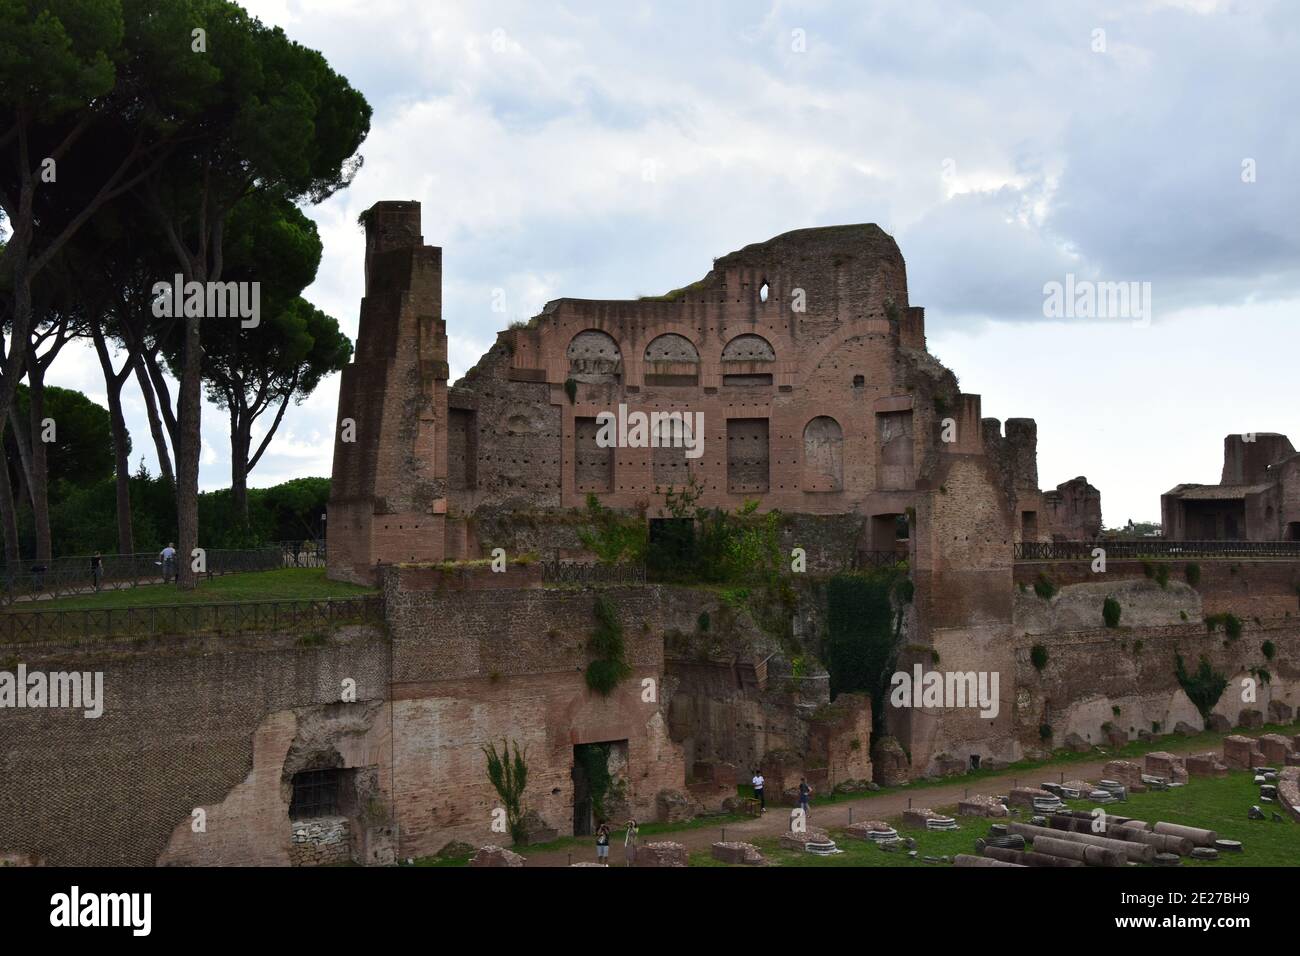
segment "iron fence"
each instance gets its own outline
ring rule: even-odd
[[[543,583],[588,585],[603,584],[628,585],[643,585],[647,583],[647,569],[643,563],[631,563],[601,564],[565,561],[547,561],[541,563]]]
[[[107,554],[101,555],[98,576],[91,555],[66,556],[43,562],[34,560],[16,563],[0,563],[0,602],[8,603],[55,598],[90,592],[164,583],[175,578],[175,565],[165,568],[160,553],[146,552],[123,555]],[[315,541],[279,542],[258,548],[204,550],[205,569],[201,576],[208,578],[233,573],[273,570],[293,567],[316,568],[325,567],[325,550],[322,543]]]
[[[1015,544],[1015,560],[1034,561],[1073,560],[1092,560],[1094,549],[1103,548],[1108,560],[1143,558],[1287,558],[1300,559],[1300,541],[1239,541],[1221,540],[1199,541],[1181,541],[1158,538],[1102,539],[1091,541],[1027,542]]]
[[[891,567],[908,564],[909,558],[908,551],[886,550],[863,550],[856,553],[854,567],[858,569],[868,568]]]
[[[116,637],[159,637],[204,634],[228,634],[266,632],[328,632],[343,624],[380,623],[383,617],[382,600],[377,594],[350,598],[185,604],[103,608],[12,611],[0,614],[0,642],[9,644],[61,640]]]

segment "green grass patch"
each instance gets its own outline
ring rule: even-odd
[[[377,592],[373,588],[328,580],[324,568],[286,568],[274,570],[238,573],[203,579],[196,589],[186,591],[169,584],[144,585],[137,587],[101,591],[52,600],[17,602],[4,609],[4,613],[61,610],[110,609],[164,605],[271,600],[317,600],[353,597]]]

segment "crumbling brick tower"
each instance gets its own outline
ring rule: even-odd
[[[437,561],[444,557],[447,480],[447,339],[441,301],[441,249],[422,244],[420,203],[412,201],[379,201],[361,217],[366,229],[365,286],[354,362],[342,372],[328,518],[328,571],[330,578],[374,584],[376,565],[407,561]]]

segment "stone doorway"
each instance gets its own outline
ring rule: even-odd
[[[574,800],[573,807],[573,832],[575,836],[591,835],[600,820],[613,821],[627,815],[628,740],[575,744],[572,771]]]

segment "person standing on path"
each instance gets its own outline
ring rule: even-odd
[[[170,577],[175,577],[175,562],[176,552],[172,542],[170,542],[160,553],[163,577],[163,584],[168,583]]]
[[[625,838],[625,865],[630,866],[635,866],[637,846],[638,846],[639,832],[637,823],[634,819],[630,819],[627,824],[627,828]]]
[[[811,792],[811,787],[807,784],[806,779],[801,777],[799,788],[799,804],[804,816],[805,823],[807,821],[809,812],[809,803]]]
[[[101,552],[96,551],[91,560],[91,569],[94,588],[96,592],[100,591],[103,572],[103,565]]]
[[[755,770],[752,782],[754,793],[754,797],[760,802],[760,813],[764,813],[766,809],[764,791],[765,780],[760,769]]]
[[[607,864],[608,860],[610,829],[607,823],[601,821],[596,832],[596,840],[597,864]]]

